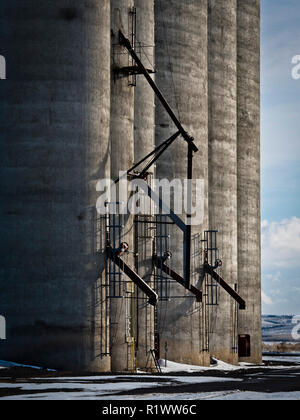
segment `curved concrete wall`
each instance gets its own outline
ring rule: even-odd
[[[238,264],[239,290],[247,303],[247,312],[240,312],[238,330],[240,334],[249,334],[251,338],[251,357],[243,360],[255,363],[261,362],[261,274],[261,251],[260,180],[260,0],[237,0],[238,22],[238,145],[237,153],[238,157]]]
[[[236,0],[220,1],[209,0],[209,15],[208,22],[209,42],[208,46],[209,56],[209,141],[209,217],[210,229],[218,231],[218,239],[219,257],[224,262],[219,274],[233,287],[237,282],[237,37],[237,23]],[[237,362],[236,333],[236,320],[234,314],[235,303],[225,290],[219,288],[219,305],[210,307],[210,352],[216,357],[231,363]]]
[[[111,369],[109,358],[100,358],[99,280],[104,268],[104,258],[97,246],[95,222],[96,184],[99,179],[110,176],[109,161],[110,75],[109,61],[110,53],[110,4],[109,0],[83,2],[72,0],[54,0],[50,2],[27,0],[6,0],[1,3],[0,14],[1,48],[7,60],[7,81],[1,83],[0,90],[1,111],[0,116],[1,144],[1,241],[0,312],[7,318],[7,340],[0,343],[0,358],[60,369],[103,371]]]
[[[207,92],[207,0],[190,0],[183,2],[179,0],[166,1],[159,0],[155,2],[156,38],[156,81],[172,107],[184,126],[195,138],[199,151],[194,158],[194,178],[205,180],[205,217],[202,225],[193,227],[193,235],[202,234],[208,227],[208,146],[207,121],[208,115]],[[173,299],[160,305],[161,320],[160,318],[161,353],[164,354],[165,341],[168,343],[168,358],[172,361],[197,364],[206,364],[209,360],[208,354],[202,352],[206,345],[203,340],[204,334],[202,330],[204,325],[203,318],[205,307],[195,303],[195,299]],[[187,144],[180,137],[157,163],[157,178],[166,178],[172,180],[178,178],[182,180],[187,179]],[[157,100],[156,105],[156,145],[160,144],[169,137],[176,132],[176,128]],[[183,234],[177,230],[172,232],[170,247],[173,255],[171,266],[181,274],[183,269]],[[172,296],[182,296],[186,294],[185,289],[172,282]],[[200,262],[198,262],[197,273],[192,281],[201,288]]]
[[[154,103],[155,97],[154,92],[142,74],[137,77],[137,84],[135,90],[135,111],[134,134],[134,153],[135,163],[143,158],[155,148],[155,114]],[[155,67],[154,45],[155,41],[154,26],[154,0],[135,0],[137,23],[136,35],[137,45],[136,44],[137,51],[144,65],[148,68]]]
[[[143,75],[137,76],[137,82],[135,90],[135,110],[134,133],[134,152],[135,162],[138,162],[154,149],[155,145],[155,113],[154,102],[155,96],[153,91]],[[135,0],[135,4],[137,16],[137,30],[136,28],[137,51],[144,65],[148,68],[153,68],[155,64],[154,49],[154,0]],[[145,302],[138,300],[137,303],[139,309],[138,314],[137,359],[138,367],[143,368],[150,365],[149,350],[154,348],[154,308],[149,305],[145,306]],[[144,232],[144,225],[140,224],[135,228],[139,230],[138,247],[138,274],[154,288],[152,256],[153,246],[154,230]],[[138,291],[138,295],[140,299],[144,299],[145,295]],[[155,167],[151,167],[150,171],[154,176]],[[146,234],[147,238],[143,238]]]
[[[128,54],[126,50],[119,45],[119,38],[118,33],[121,29],[126,37],[130,37],[129,30],[129,12],[134,4],[133,0],[111,0],[112,58],[111,99],[111,121],[110,130],[111,152],[111,169],[112,179],[117,179],[119,175],[119,171],[126,171],[133,166],[134,158],[134,88],[130,86],[128,78],[120,74],[116,74],[114,69],[128,66]],[[133,347],[129,345],[128,337],[126,337],[127,325],[127,316],[131,315],[126,313],[126,298],[127,294],[131,289],[131,281],[124,275],[123,279],[121,295],[124,298],[114,298],[110,300],[111,314],[111,364],[113,372],[132,371],[134,368],[134,354],[132,354]],[[122,240],[128,243],[132,252],[134,244],[133,217],[125,216],[125,223]],[[133,259],[131,255],[126,261],[133,267]]]

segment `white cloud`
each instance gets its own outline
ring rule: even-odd
[[[270,274],[266,274],[265,273],[264,278],[270,282],[275,283],[282,283],[283,280],[281,272],[277,271],[277,272]]]
[[[262,250],[263,264],[264,268],[300,268],[300,218],[294,217],[290,219],[286,219],[281,222],[274,222],[262,225]]]
[[[273,303],[272,299],[268,296],[262,291],[262,300],[263,304],[267,305],[270,306],[268,305],[273,305]]]

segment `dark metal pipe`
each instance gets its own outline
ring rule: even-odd
[[[155,162],[161,155],[166,149],[168,147],[173,143],[180,134],[179,130],[178,132],[173,135],[172,136],[157,147],[140,161],[130,168],[127,172],[128,175],[137,168],[144,162],[149,158],[154,155],[157,154],[154,161],[151,161],[151,165],[150,163],[145,169],[144,168],[140,176],[144,174]],[[119,178],[115,180],[115,184],[117,184],[120,180],[120,178]],[[161,152],[161,149],[163,149],[163,152]],[[160,152],[159,154],[157,153]]]
[[[192,190],[193,168],[193,150],[190,143],[188,146],[188,162],[187,177],[188,181],[190,181],[187,187],[188,188],[187,199],[188,203],[190,207],[187,210],[187,219],[185,245],[185,281],[188,288],[190,283],[191,261],[191,249],[192,233],[191,218],[192,196]]]
[[[210,275],[220,286],[226,290],[229,295],[233,297],[233,299],[237,301],[240,307],[240,310],[245,310],[246,308],[246,302],[223,278],[216,273],[211,265],[207,263],[204,264],[204,269],[206,273]]]
[[[198,152],[198,148],[196,146],[194,142],[194,138],[188,134],[172,110],[170,106],[164,97],[162,93],[148,72],[135,52],[130,42],[124,35],[121,30],[119,32],[120,44],[124,46],[128,51],[132,57],[135,61],[137,65],[156,94],[165,109],[185,140],[192,145],[192,149],[194,152]]]
[[[190,292],[196,296],[197,302],[202,302],[202,292],[198,289],[192,285],[187,286],[184,278],[182,277],[163,262],[163,259],[156,256],[154,256],[153,261],[156,267],[160,269],[175,280],[177,282]]]
[[[132,280],[134,284],[136,284],[139,289],[148,296],[149,300],[148,302],[153,306],[156,306],[158,302],[158,296],[142,278],[128,265],[121,259],[117,252],[112,249],[111,246],[107,246],[107,254],[110,259],[114,263]]]

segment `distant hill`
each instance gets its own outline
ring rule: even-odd
[[[262,320],[262,336],[264,342],[286,342],[295,343],[298,341],[294,341],[292,335],[292,331],[295,326],[292,322],[294,316],[290,315],[291,316],[281,316],[267,315],[263,315]]]

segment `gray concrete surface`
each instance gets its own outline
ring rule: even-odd
[[[155,146],[155,125],[154,92],[143,75],[138,75],[135,91],[134,151],[135,162],[138,162],[153,150]],[[135,0],[136,14],[137,12],[136,44],[137,52],[143,63],[147,68],[154,69],[155,65],[154,48],[154,0]],[[154,308],[150,305],[146,305],[147,301],[144,294],[137,290],[139,298],[136,303],[138,308],[138,315],[137,356],[137,364],[139,368],[145,368],[148,362],[148,368],[152,365],[149,355],[150,349],[154,349]],[[154,230],[145,230],[145,225],[136,225],[137,235],[136,251],[138,252],[137,263],[137,272],[142,278],[154,288],[153,266],[152,261]],[[155,165],[150,169],[153,179],[155,176]],[[143,169],[147,161],[139,169]],[[151,203],[149,198],[148,203],[150,208]]]
[[[194,159],[194,178],[205,180],[205,219],[202,226],[196,226],[193,230],[193,235],[201,234],[208,226],[208,148],[207,125],[208,112],[207,101],[207,0],[198,1],[194,0],[165,2],[161,0],[155,2],[156,34],[156,65],[157,71],[156,80],[161,89],[185,128],[194,136],[199,150]],[[206,348],[205,337],[205,324],[204,319],[205,307],[196,303],[194,299],[174,299],[160,304],[160,329],[162,353],[166,342],[168,343],[168,358],[172,361],[197,364],[206,364],[209,359],[208,353],[202,350]],[[187,179],[187,145],[183,139],[179,138],[157,164],[157,177],[172,180],[178,178],[182,180]],[[169,137],[176,132],[176,128],[157,100],[156,105],[156,145],[160,144]],[[171,265],[178,273],[183,273],[183,234],[177,229],[172,229],[170,243],[170,250],[173,254]],[[184,288],[174,283],[171,290],[173,296],[191,296]],[[201,267],[197,260],[193,282],[201,288]]]
[[[224,2],[209,0],[208,35],[209,64],[208,68],[209,80],[208,86],[209,108],[209,219],[210,229],[218,231],[219,258],[224,262],[219,273],[233,288],[237,281],[237,38],[236,0],[229,0]],[[210,333],[210,351],[215,357],[231,363],[237,363],[237,351],[236,304],[224,289],[219,288],[219,305],[210,307],[209,323]]]
[[[0,84],[1,175],[0,186],[1,199],[0,228],[1,243],[0,254],[0,311],[7,319],[7,340],[0,343],[0,358],[25,363],[72,370],[107,371],[111,368],[109,358],[100,358],[99,280],[104,268],[104,257],[97,245],[95,224],[96,182],[110,174],[109,161],[110,70],[109,66],[110,48],[110,4],[109,0],[82,2],[71,0],[54,0],[50,2],[27,0],[1,1],[0,14],[0,35],[2,52],[7,60],[7,80]]]
[[[261,239],[260,190],[260,0],[238,0],[238,63],[238,146],[237,150],[238,162],[238,266],[239,290],[246,300],[247,304],[247,309],[245,313],[239,313],[238,334],[249,334],[251,338],[251,358],[245,360],[259,364],[261,360]]]
[[[133,166],[134,160],[134,88],[130,86],[128,77],[115,72],[116,68],[128,67],[129,61],[129,57],[127,51],[119,45],[119,29],[123,32],[126,37],[130,37],[129,12],[134,5],[133,0],[111,0],[112,57],[111,98],[111,118],[110,133],[111,155],[111,169],[112,179],[117,179],[119,175],[119,171],[126,171]],[[131,315],[126,312],[126,298],[129,297],[133,286],[129,279],[124,275],[122,281],[122,289],[120,295],[115,298],[111,293],[110,306],[111,310],[110,314],[111,330],[111,367],[113,372],[129,371],[134,370],[134,354],[132,354],[133,348],[128,341],[128,323],[127,318]],[[132,252],[134,244],[133,217],[126,214],[124,227],[121,240],[127,242]],[[126,257],[126,262],[133,266],[133,257],[131,253],[130,256]],[[113,281],[118,280],[111,277],[111,286]]]

